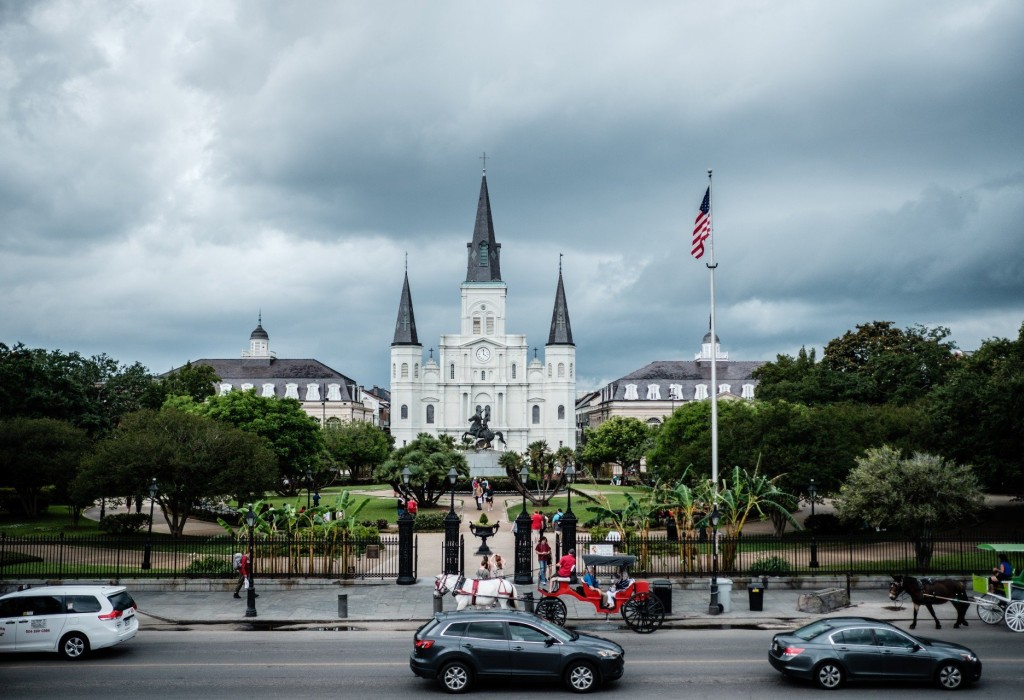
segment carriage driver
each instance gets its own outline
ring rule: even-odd
[[[1013,568],[1006,553],[999,553],[999,562],[997,566],[993,568],[993,574],[990,578],[990,591],[992,591],[1003,581],[1010,580],[1013,575]]]
[[[553,593],[558,587],[558,581],[564,580],[569,581],[576,566],[575,549],[569,549],[568,552],[559,559],[555,575],[550,577],[548,591]]]

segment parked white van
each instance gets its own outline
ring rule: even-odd
[[[116,645],[133,638],[138,630],[137,605],[125,587],[69,585],[32,588],[0,596],[0,652],[56,651],[68,659],[79,659],[92,650]]]

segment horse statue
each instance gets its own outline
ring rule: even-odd
[[[468,606],[491,607],[496,601],[501,609],[506,609],[510,606],[514,608],[518,595],[517,588],[503,578],[491,579],[467,579],[459,574],[442,574],[435,577],[435,594],[439,597],[443,596],[450,592],[457,601],[457,610],[463,610]]]
[[[497,437],[503,445],[507,445],[501,431],[492,431],[488,426],[490,418],[490,413],[489,406],[485,413],[478,407],[475,414],[470,417],[470,429],[461,435],[463,440],[468,436],[474,439],[474,447],[477,449],[490,449],[492,445],[493,440]]]
[[[936,629],[942,628],[932,606],[950,602],[956,610],[958,616],[953,628],[968,625],[965,615],[970,606],[965,586],[962,582],[950,578],[936,580],[928,579],[921,581],[911,576],[891,575],[893,582],[890,587],[889,598],[894,601],[905,591],[913,601],[913,620],[909,629],[916,629],[919,606],[925,606],[935,621]]]

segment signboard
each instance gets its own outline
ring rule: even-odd
[[[610,544],[589,544],[588,554],[599,555],[605,555],[610,556],[615,554],[614,546]]]

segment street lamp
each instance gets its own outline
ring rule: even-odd
[[[305,471],[305,477],[307,489],[307,511],[311,508],[310,501],[310,492],[313,479],[311,469],[307,468]]]
[[[561,554],[563,555],[570,550],[575,549],[576,541],[576,533],[577,519],[571,508],[571,487],[575,480],[576,474],[576,467],[571,463],[564,469],[564,475],[567,486],[567,507],[566,512],[559,521],[562,532],[562,541]]]
[[[153,478],[149,487],[149,492],[151,499],[151,506],[149,523],[147,540],[144,551],[144,558],[141,567],[144,570],[149,570],[151,566],[152,534],[152,530],[154,511],[154,503],[158,490],[157,480]]]
[[[451,491],[450,504],[450,510],[444,520],[445,535],[444,548],[444,559],[443,574],[459,574],[459,549],[458,545],[460,521],[454,509],[454,495],[455,487],[458,477],[458,471],[452,466],[447,474]]]
[[[526,508],[526,500],[529,471],[527,465],[523,464],[520,469],[519,473],[522,489],[522,509],[515,522],[515,571],[514,584],[519,585],[525,585],[532,584],[531,520]]]
[[[718,527],[721,515],[716,504],[713,508],[712,512],[709,517],[712,527],[712,566],[711,595],[709,607],[709,614],[716,615],[722,613],[723,607],[719,602],[719,592],[717,579],[718,567]]]
[[[257,617],[256,600],[256,595],[254,581],[254,529],[256,522],[256,515],[250,503],[244,518],[244,520],[248,528],[249,540],[248,563],[248,574],[247,607],[245,613],[245,617]]]
[[[410,585],[415,583],[416,579],[413,573],[413,534],[414,518],[409,512],[407,507],[398,520],[399,540],[398,550],[399,558],[399,574],[395,584],[402,585]],[[406,465],[400,473],[407,493],[412,473],[410,468]]]
[[[814,526],[815,502],[817,490],[814,479],[811,479],[808,488],[808,495],[811,507],[811,517],[812,521],[811,534],[811,548],[809,568],[819,568],[819,563],[817,557],[817,553],[816,538]]]

